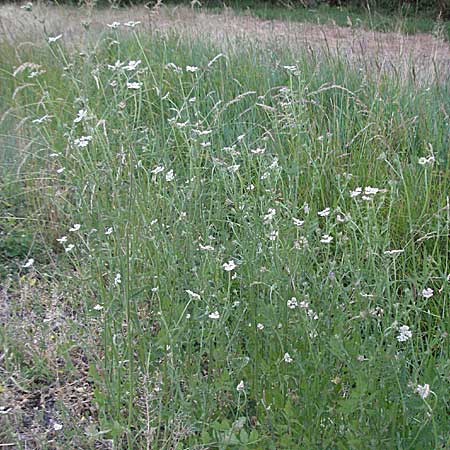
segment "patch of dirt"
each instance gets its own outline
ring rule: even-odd
[[[89,374],[90,365],[95,364],[95,360],[89,353],[90,349],[97,347],[97,354],[102,351],[98,341],[98,326],[85,327],[80,321],[82,317],[77,312],[70,297],[62,295],[61,290],[41,279],[39,275],[32,270],[16,282],[11,278],[0,286],[0,326],[3,330],[0,351],[0,447],[36,449],[95,448],[110,448],[109,442],[94,438],[98,430],[97,409],[93,400],[94,384]],[[91,430],[92,437],[87,436]]]
[[[98,10],[52,6],[35,6],[32,11],[21,10],[18,6],[7,5],[0,7],[0,30],[8,39],[19,42],[39,36],[54,36],[62,33],[65,41],[82,45],[95,38],[114,22],[140,21],[139,29],[150,32],[169,32],[176,31],[187,37],[201,37],[211,39],[220,45],[234,45],[243,39],[266,45],[287,46],[296,50],[306,50],[312,52],[327,52],[342,56],[361,67],[411,74],[420,81],[430,81],[437,75],[441,77],[448,74],[450,66],[450,44],[429,34],[404,35],[399,33],[385,33],[370,31],[361,28],[339,27],[331,24],[323,25],[275,20],[263,20],[246,15],[237,15],[230,8],[220,13],[213,13],[182,7],[163,7],[156,11],[143,7]],[[122,25],[118,29],[133,30]]]

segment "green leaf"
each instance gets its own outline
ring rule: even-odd
[[[245,429],[241,429],[239,436],[240,440],[242,444],[247,444],[249,440],[249,436]]]

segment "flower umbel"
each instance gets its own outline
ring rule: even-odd
[[[422,385],[417,385],[416,391],[420,397],[424,400],[428,397],[431,392],[429,384],[426,384]]]
[[[400,342],[404,342],[409,340],[412,336],[412,332],[409,327],[410,326],[404,325],[399,328],[399,333],[397,337],[397,340]]]

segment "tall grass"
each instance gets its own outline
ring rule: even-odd
[[[274,4],[240,0],[229,4],[235,12],[249,14],[267,20],[278,20],[324,24],[333,24],[343,27],[361,28],[384,32],[396,32],[408,34],[425,33],[431,33],[442,39],[449,40],[450,34],[450,20],[443,20],[434,11],[419,11],[413,8],[408,8],[393,10],[379,8],[347,6],[332,7],[323,4],[309,7],[298,5],[289,7]],[[222,3],[218,4],[212,3],[207,3],[212,10],[221,10],[223,7]]]
[[[183,41],[176,37],[110,31],[83,54],[66,50],[61,40],[31,50],[24,47],[13,53],[4,43],[1,71],[3,118],[17,125],[36,144],[17,153],[26,158],[18,180],[26,198],[32,199],[55,273],[75,305],[78,325],[95,334],[102,325],[95,349],[87,351],[98,419],[97,436],[113,440],[117,448],[343,448],[443,448],[450,443],[448,435],[449,227],[449,84],[414,85],[413,80],[356,70],[341,60],[244,43],[223,53],[205,40]],[[31,251],[35,270],[44,272],[48,260]],[[65,428],[54,438],[68,446],[72,435]],[[4,344],[14,349],[14,337],[4,330]],[[40,69],[22,64],[39,61]],[[68,345],[85,346],[68,338]]]

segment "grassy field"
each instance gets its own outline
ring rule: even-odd
[[[0,243],[0,444],[7,448],[36,449],[437,449],[450,447],[448,423],[449,393],[450,200],[449,129],[450,97],[448,78],[417,84],[413,67],[409,76],[355,67],[340,58],[249,40],[237,40],[225,50],[207,39],[170,33],[140,32],[138,23],[108,27],[82,52],[54,34],[20,46],[3,41],[0,46],[0,142],[1,146]]]
[[[319,5],[315,7],[290,7],[268,3],[264,4],[250,0],[240,1],[228,3],[233,10],[239,13],[248,14],[266,20],[277,20],[307,22],[326,25],[331,23],[342,27],[361,28],[384,32],[399,32],[408,34],[423,33],[431,33],[443,39],[450,40],[450,21],[441,19],[430,13],[416,11],[413,6],[407,7],[403,10],[395,11],[388,11],[357,8],[349,6],[331,7],[327,5]],[[211,6],[210,10],[222,10],[224,4],[220,3],[215,7]]]

